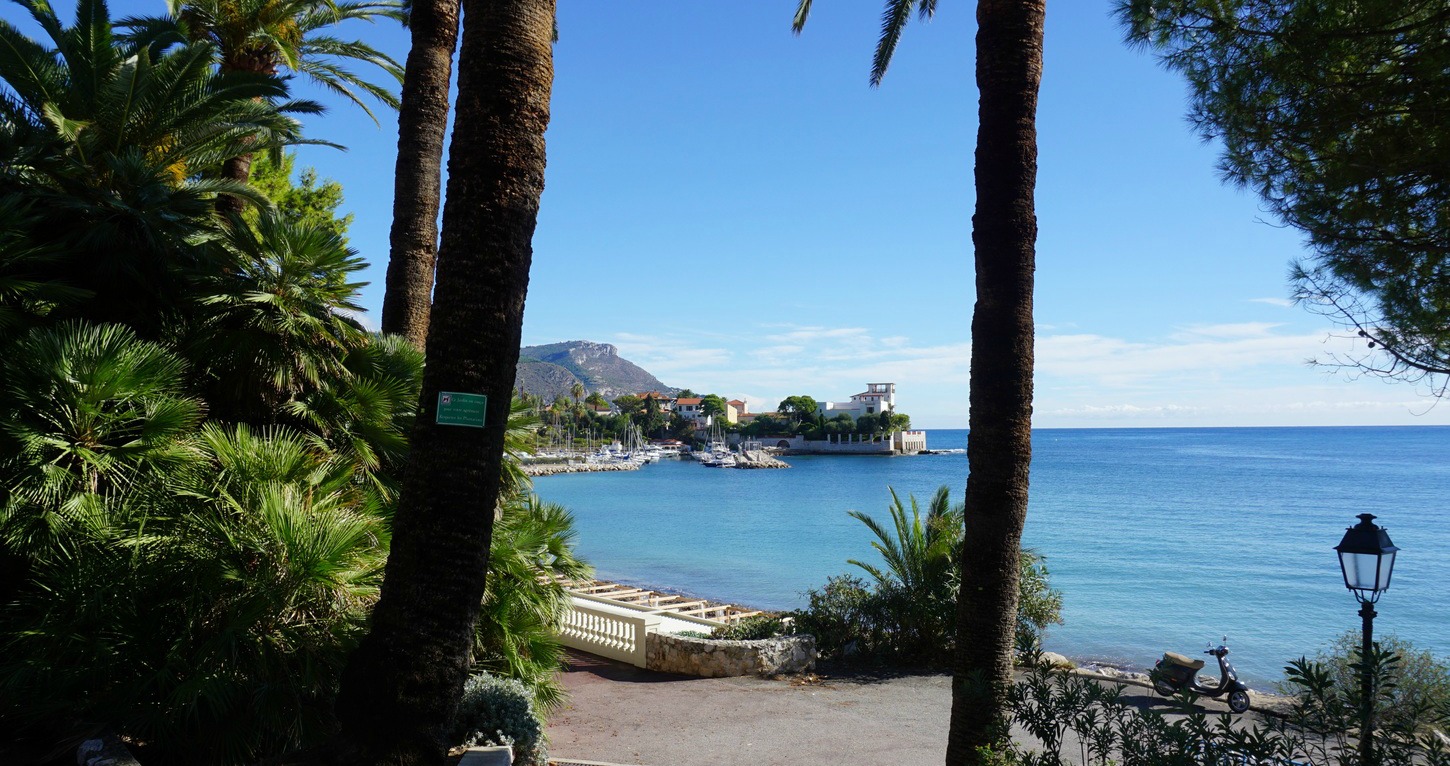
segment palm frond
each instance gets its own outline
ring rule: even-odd
[[[885,74],[894,55],[895,49],[916,5],[916,0],[887,0],[882,19],[881,33],[873,58],[870,80],[871,87],[878,87]]]
[[[64,70],[55,59],[54,52],[32,40],[8,22],[0,18],[0,77],[17,95],[20,103],[29,103],[34,110],[36,104],[58,103],[67,86],[64,76]]]
[[[792,32],[797,35],[801,34],[809,17],[813,0],[799,0],[798,6],[794,15],[792,25]]]

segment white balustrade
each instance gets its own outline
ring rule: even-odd
[[[657,631],[661,619],[658,614],[636,613],[600,604],[589,603],[576,597],[571,609],[559,631],[562,643],[570,648],[629,663],[642,667],[646,667],[646,634]]]

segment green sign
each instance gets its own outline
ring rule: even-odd
[[[444,391],[439,393],[435,422],[439,425],[448,425],[480,428],[484,428],[487,402],[487,395]]]

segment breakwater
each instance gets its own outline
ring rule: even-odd
[[[640,464],[629,462],[617,463],[522,463],[521,467],[524,473],[531,477],[538,477],[562,474],[602,472],[635,471],[640,468]]]
[[[736,460],[735,468],[750,469],[783,468],[790,468],[789,464],[761,450],[747,450],[739,455]]]

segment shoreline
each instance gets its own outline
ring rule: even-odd
[[[1088,657],[1068,651],[1044,650],[1043,655],[1056,655],[1072,665],[1070,669],[1072,673],[1102,681],[1152,689],[1152,684],[1146,669],[1134,665]],[[714,604],[728,604],[768,615],[785,615],[794,610],[767,609],[742,602],[726,602],[695,592],[678,588],[662,587],[631,578],[617,578],[604,579],[595,577],[593,581],[597,583],[648,591],[656,594],[677,596],[690,599],[702,599]],[[1275,689],[1262,689],[1250,687],[1251,707],[1256,710],[1282,715],[1292,698],[1281,694]],[[1210,678],[1210,683],[1217,684],[1217,676]]]

